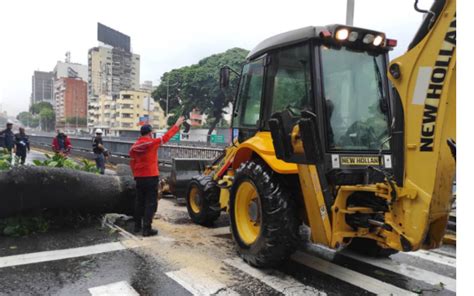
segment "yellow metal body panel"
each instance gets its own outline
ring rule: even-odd
[[[450,138],[456,139],[456,1],[448,0],[441,14],[430,31],[421,42],[402,56],[391,62],[400,66],[401,77],[397,80],[389,74],[390,79],[400,95],[404,111],[405,129],[405,170],[404,191],[413,191],[417,193],[415,199],[401,198],[393,207],[393,211],[404,217],[396,217],[403,225],[403,229],[408,239],[416,249],[421,248],[434,248],[439,246],[442,240],[449,215],[452,185],[455,169],[455,162],[446,141]],[[428,80],[427,85],[422,84],[423,79]],[[420,92],[422,96],[420,101]]]
[[[272,170],[277,172],[281,174],[297,174],[298,170],[296,164],[283,161],[276,158],[271,135],[270,132],[257,132],[255,135],[239,145],[236,154],[233,164],[234,171],[239,167],[241,163],[251,159],[253,153],[255,153],[259,156],[270,166]]]
[[[228,207],[230,195],[230,192],[228,188],[221,188],[220,193],[220,195],[219,200],[221,209],[226,209],[227,212],[229,208],[230,207]]]
[[[314,165],[304,165],[298,164],[298,174],[301,186],[301,189],[303,196],[307,218],[311,229],[311,237],[313,242],[328,246],[331,241],[331,236],[332,232],[327,210],[324,200],[324,198],[319,181],[317,169]]]

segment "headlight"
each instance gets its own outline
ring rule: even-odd
[[[363,39],[363,43],[368,44],[373,42],[375,37],[374,35],[370,34],[366,34]]]
[[[373,45],[375,46],[379,46],[382,43],[383,39],[383,37],[379,35],[378,36],[377,35],[373,41]]]
[[[354,31],[350,32],[348,39],[351,42],[355,41],[356,39],[357,41],[358,36],[358,32]]]
[[[340,40],[344,40],[348,38],[349,34],[349,31],[346,29],[341,29],[336,32],[336,39]]]

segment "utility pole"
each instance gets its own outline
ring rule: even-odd
[[[355,0],[347,0],[346,18],[346,25],[351,26],[353,26],[354,14],[354,12]]]

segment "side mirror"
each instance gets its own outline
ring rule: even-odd
[[[227,66],[220,68],[220,78],[219,80],[221,89],[225,89],[229,86],[230,80],[230,71],[228,67]]]

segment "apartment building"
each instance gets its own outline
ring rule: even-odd
[[[100,95],[97,102],[92,103],[89,109],[89,118],[94,124],[91,129],[101,128],[107,135],[125,137],[137,137],[141,126],[146,123],[152,124],[155,129],[161,129],[166,128],[166,120],[163,109],[154,101],[149,92],[137,91],[129,91],[120,91],[118,98],[114,98],[106,95]]]
[[[122,49],[109,46],[99,46],[89,50],[88,72],[89,76],[88,84],[88,89],[89,105],[95,103],[101,95],[108,96],[117,99],[121,90],[138,90],[140,87],[140,56]],[[93,121],[89,118],[89,126],[95,125]]]
[[[87,126],[87,83],[80,78],[62,77],[55,80],[55,85],[54,89],[55,101],[56,127],[59,128],[73,129],[84,128]]]

